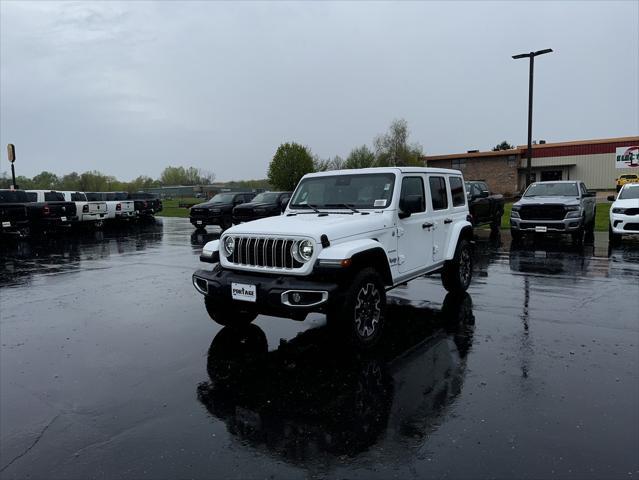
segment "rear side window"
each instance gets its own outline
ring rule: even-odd
[[[82,193],[77,192],[75,193],[71,193],[71,201],[85,201],[87,200],[85,195]]]
[[[421,177],[406,177],[402,179],[401,195],[400,200],[400,205],[405,201],[410,199],[414,199],[417,197],[421,198],[421,207],[419,212],[425,211],[425,201],[424,188],[423,181]]]
[[[27,195],[24,191],[18,190],[0,190],[0,203],[25,203],[29,201]]]
[[[26,192],[27,198],[28,198],[28,202],[37,202],[37,193],[33,192]]]
[[[464,192],[463,183],[460,177],[449,177],[449,181],[450,185],[452,200],[453,207],[462,206],[466,204],[466,198]]]
[[[443,210],[448,208],[448,203],[446,183],[444,177],[429,177],[429,184],[431,192],[431,198],[434,210]]]
[[[45,191],[44,196],[45,201],[64,201],[65,199],[63,194],[59,192],[46,192]]]

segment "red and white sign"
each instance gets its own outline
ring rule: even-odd
[[[616,158],[615,162],[616,168],[626,169],[627,168],[639,168],[639,145],[630,146],[620,147],[616,148]]]

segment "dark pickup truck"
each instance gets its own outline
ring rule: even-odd
[[[224,192],[216,195],[210,200],[204,203],[194,205],[190,210],[190,222],[194,225],[196,229],[203,229],[208,225],[219,225],[223,231],[232,226],[232,214],[233,208],[240,204],[249,202],[254,198],[255,194],[246,192]]]
[[[71,227],[73,223],[77,222],[77,210],[75,202],[65,201],[63,193],[54,191],[35,190],[25,192],[28,199],[26,205],[31,231],[37,233],[44,233],[62,229],[66,229]]]
[[[500,228],[502,216],[504,212],[504,195],[491,193],[486,183],[481,181],[467,181],[465,184],[468,197],[469,210],[472,217],[472,221],[473,227],[486,224],[489,224],[492,232],[497,232]]]
[[[139,217],[150,217],[163,210],[163,206],[162,203],[158,196],[153,194],[142,192],[138,192],[136,193],[129,193],[128,199],[134,201],[134,207]]]
[[[286,208],[291,196],[292,192],[263,192],[254,197],[250,202],[236,206],[233,210],[233,223],[237,224],[263,218],[280,215]]]
[[[28,200],[25,192],[21,190],[0,190],[0,235],[9,235],[21,237],[25,237],[29,235],[29,220],[26,205]]]

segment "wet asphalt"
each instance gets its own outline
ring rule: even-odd
[[[201,297],[190,284],[202,245],[217,234],[196,235],[186,219],[158,219],[155,224],[49,239],[39,243],[3,243],[0,250],[0,478],[7,478],[388,478],[639,478],[639,241],[629,241],[609,251],[606,234],[595,234],[594,244],[576,250],[567,242],[530,243],[512,250],[507,233],[497,240],[479,232],[474,278],[467,297],[447,297],[438,276],[421,278],[389,294],[388,329],[378,351],[357,354],[326,328],[323,315],[312,315],[303,322],[261,316],[246,330],[223,329],[208,318]]]

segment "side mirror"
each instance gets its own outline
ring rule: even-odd
[[[607,198],[608,201],[614,202],[615,200],[615,196],[613,195],[609,195]]]
[[[289,202],[289,200],[285,198],[286,199],[282,199],[280,203],[281,210],[283,213],[286,209]]]
[[[414,213],[419,212],[423,210],[424,200],[423,195],[409,195],[400,201],[400,207],[399,218],[401,219],[410,217]]]
[[[479,197],[481,198],[485,198],[489,197],[490,193],[488,190],[484,190],[480,192]]]
[[[585,195],[585,197],[590,197],[588,198],[596,197],[596,192],[587,192]]]

